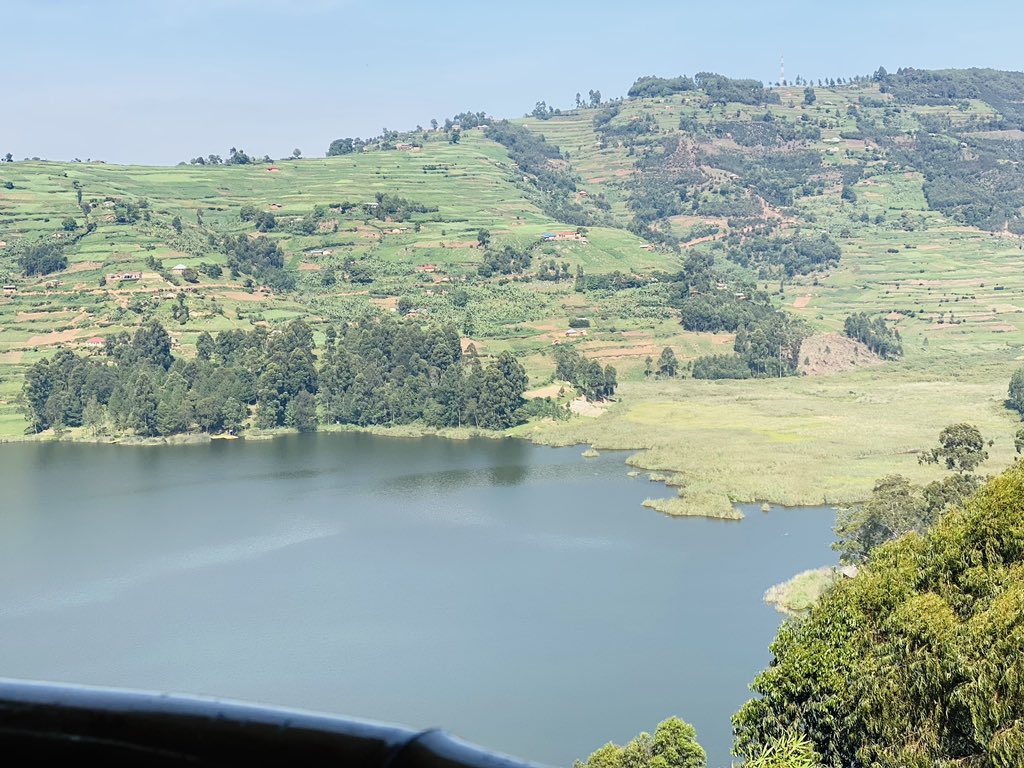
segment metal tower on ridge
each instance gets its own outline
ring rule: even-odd
[[[785,85],[785,76],[784,59],[783,55],[780,59],[780,79],[779,81],[781,85]]]

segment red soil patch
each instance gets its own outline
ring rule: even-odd
[[[794,308],[800,309],[806,307],[810,302],[812,297],[809,295],[804,295],[806,296],[801,296],[795,299],[793,303]]]
[[[308,262],[301,262],[298,266],[298,271],[318,271],[322,269],[322,265]]]

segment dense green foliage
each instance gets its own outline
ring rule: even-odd
[[[682,300],[680,306],[683,326],[689,330],[716,331],[735,331],[734,355],[716,355],[699,357],[694,361],[692,373],[695,378],[717,379],[724,378],[776,377],[796,374],[799,361],[800,347],[808,331],[803,323],[775,309],[771,305],[738,298],[727,292],[715,292],[704,295],[691,295]]]
[[[284,268],[284,252],[277,242],[263,236],[252,238],[240,234],[236,237],[226,236],[220,245],[228,257],[228,265],[234,277],[244,273],[250,275],[260,282],[279,290],[289,290],[295,287],[295,276]]]
[[[380,424],[404,424],[420,421],[436,427],[470,425],[487,429],[503,429],[518,423],[527,379],[522,367],[510,353],[504,353],[484,368],[475,355],[463,360],[458,332],[454,328],[435,326],[425,329],[416,324],[386,318],[379,321],[367,320],[344,326],[334,340],[328,339],[320,372],[320,401],[325,422],[363,425]]]
[[[249,332],[233,331],[200,335],[195,361],[173,357],[171,336],[154,320],[134,332],[107,338],[103,355],[82,357],[66,349],[33,365],[26,375],[22,398],[31,432],[85,426],[95,434],[127,432],[146,437],[174,435],[183,432],[240,432],[250,421],[262,429],[288,425],[307,432],[321,422],[366,425],[424,422],[432,426],[472,425],[486,429],[503,429],[518,423],[527,381],[523,367],[507,352],[483,367],[477,357],[463,362],[459,332],[450,327],[427,327],[387,318],[342,326],[341,333],[331,331],[320,361],[316,357],[311,329],[302,321],[293,321],[277,331],[260,326]]]
[[[41,242],[28,247],[22,253],[19,258],[19,264],[26,276],[44,275],[63,270],[67,268],[68,262],[63,246],[58,243],[48,242]]]
[[[677,717],[672,717],[658,724],[653,736],[645,732],[638,735],[623,747],[609,743],[592,753],[585,762],[576,761],[573,768],[706,768],[707,760],[705,751],[696,740],[696,731],[691,725]]]
[[[669,96],[678,93],[693,90],[695,86],[694,80],[686,76],[680,76],[672,78],[663,78],[651,75],[640,77],[632,84],[627,93],[629,98],[653,98]]]
[[[753,689],[761,697],[748,702],[734,718],[737,754],[755,760],[782,734],[797,733],[809,740],[829,768],[870,765],[881,768],[977,766],[1008,768],[1024,761],[1024,521],[1024,466],[1018,465],[989,483],[960,507],[949,512],[924,535],[911,534],[877,547],[857,577],[841,581],[814,606],[805,620],[784,625],[772,647],[775,660],[754,682]]]
[[[694,83],[706,93],[710,101],[720,103],[735,103],[755,105],[781,102],[778,94],[772,91],[766,90],[760,81],[749,79],[735,79],[714,73],[706,72],[699,72],[694,77]]]
[[[735,238],[738,242],[726,252],[729,259],[742,265],[757,269],[762,277],[772,276],[775,268],[781,268],[787,276],[802,275],[836,266],[840,261],[841,249],[827,233],[823,232],[816,236],[805,236],[799,233],[793,235],[772,237],[758,236]]]
[[[988,458],[984,440],[979,430],[974,425],[965,423],[947,425],[939,434],[939,445],[919,457],[921,463],[944,464],[946,469],[964,474],[973,473],[976,468]]]
[[[589,400],[600,400],[613,396],[617,385],[617,373],[614,367],[606,365],[603,369],[599,362],[587,358],[574,347],[569,345],[560,345],[555,348],[554,355],[556,364],[555,375],[556,379],[567,381]]]
[[[832,548],[841,552],[843,561],[856,563],[864,561],[877,546],[911,532],[922,533],[929,529],[945,510],[962,502],[978,489],[982,480],[972,473],[988,457],[980,431],[974,425],[961,423],[949,425],[940,432],[938,446],[920,455],[921,463],[943,464],[956,473],[923,486],[914,485],[902,475],[888,475],[877,482],[869,499],[864,504],[838,511],[835,529],[837,539]]]
[[[885,320],[881,317],[871,318],[864,312],[853,314],[847,317],[844,323],[844,334],[848,337],[864,344],[873,352],[885,359],[896,359],[903,355],[902,342],[898,331],[886,324]]]

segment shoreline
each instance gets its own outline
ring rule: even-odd
[[[360,433],[395,439],[414,439],[436,437],[448,440],[499,439],[519,439],[536,446],[555,448],[588,447],[582,455],[585,459],[601,450],[628,453],[623,463],[630,477],[660,484],[666,489],[676,489],[676,495],[645,499],[640,505],[668,517],[699,517],[730,522],[740,522],[746,517],[739,505],[754,504],[784,508],[791,507],[825,506],[834,508],[837,504],[828,502],[788,505],[763,499],[720,499],[705,498],[705,494],[690,496],[684,492],[687,482],[682,472],[660,466],[647,466],[642,459],[648,451],[639,446],[613,446],[596,439],[592,442],[548,433],[538,434],[529,423],[504,431],[493,431],[470,427],[431,428],[423,425],[369,426],[343,425],[321,425],[315,432],[326,434]],[[0,437],[0,444],[37,443],[66,443],[136,447],[153,447],[209,444],[222,441],[260,442],[291,435],[304,434],[293,428],[282,427],[272,430],[247,430],[239,435],[199,433],[186,433],[162,437],[112,436],[86,436],[82,427],[71,430],[63,436],[56,436],[51,433]]]

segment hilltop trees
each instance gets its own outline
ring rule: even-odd
[[[359,139],[349,137],[336,139],[331,142],[327,151],[327,156],[340,156],[350,154],[361,149],[364,143]]]
[[[655,98],[668,96],[678,93],[693,90],[695,86],[693,79],[686,76],[681,76],[673,78],[662,78],[651,75],[640,77],[632,84],[627,93],[629,98]]]

